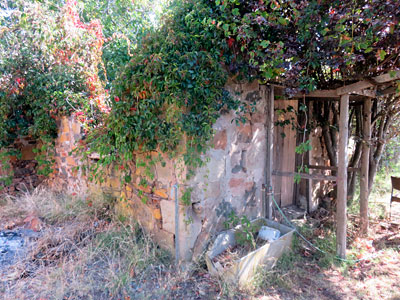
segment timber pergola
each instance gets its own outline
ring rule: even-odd
[[[363,101],[363,138],[361,162],[360,175],[360,208],[361,232],[367,232],[368,226],[368,199],[369,193],[368,186],[370,145],[371,135],[371,114],[372,98],[396,93],[397,89],[393,84],[395,81],[400,79],[400,70],[397,70],[335,89],[329,90],[317,90],[307,94],[299,94],[294,97],[304,97],[330,101],[335,100],[340,100],[339,123],[339,136],[338,159],[337,176],[328,176],[316,174],[312,174],[298,173],[301,178],[310,179],[337,181],[337,205],[336,209],[337,235],[337,255],[344,259],[346,255],[347,217],[347,180],[348,164],[348,138],[349,102],[350,96],[355,97]],[[267,130],[267,139],[268,143],[267,154],[266,186],[272,187],[272,175],[283,176],[293,176],[297,173],[276,171],[272,171],[273,122],[269,122]],[[274,108],[274,85],[270,85],[268,98],[270,99],[267,111],[268,112],[269,120],[273,120]],[[272,205],[270,193],[268,193],[267,214],[267,218],[272,218]],[[314,166],[310,168],[319,169],[332,169],[332,167]]]

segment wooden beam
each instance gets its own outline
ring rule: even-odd
[[[396,80],[400,79],[400,70],[396,71],[394,71],[394,72],[391,76],[390,72],[388,73],[383,74],[379,76],[372,78],[373,81],[379,84],[380,84]]]
[[[313,204],[313,182],[311,179],[307,179],[306,185],[307,201],[307,213],[311,213],[311,208]],[[310,162],[312,157],[312,151],[308,151],[308,162]],[[309,134],[307,138],[310,139],[311,137]],[[310,111],[307,112],[310,113]]]
[[[307,98],[334,98],[338,99],[341,95],[350,94],[355,94],[367,97],[375,98],[377,94],[380,95],[380,93],[368,89],[375,86],[393,81],[400,79],[400,70],[394,72],[392,77],[389,72],[372,78],[369,80],[364,80],[345,86],[332,90],[319,90],[313,91],[306,95]],[[295,95],[294,94],[294,98],[302,98],[305,94],[299,93]],[[280,88],[284,88],[284,86],[276,85],[272,85]],[[393,89],[390,89],[389,92],[394,93]]]
[[[278,84],[273,84],[272,83],[268,84],[269,86],[274,88],[281,89],[285,89],[286,87],[286,86]]]
[[[272,176],[273,154],[273,147],[274,141],[273,143],[274,120],[274,86],[270,86],[265,90],[266,104],[267,122],[266,127],[267,139],[266,144],[267,142],[266,153],[267,158],[266,161],[266,168],[265,175],[266,183],[264,187],[266,196],[265,215],[268,219],[272,220],[272,209],[273,207],[271,191],[272,193]]]
[[[341,95],[340,105],[339,136],[338,168],[337,179],[337,209],[336,213],[337,229],[337,239],[336,243],[337,249],[337,255],[342,258],[346,258],[346,236],[347,218],[346,214],[347,208],[347,170],[348,160],[347,156],[348,136],[349,103],[349,94]]]
[[[317,91],[313,91],[306,95],[306,97],[324,98],[337,98],[339,97],[336,92],[336,90],[315,90]]]
[[[390,94],[396,94],[397,92],[397,88],[396,86],[392,86],[382,90],[378,90],[377,93],[378,96],[382,96]]]
[[[338,169],[338,167],[330,166],[324,166],[312,165],[308,165],[308,168],[311,169],[324,170],[328,170],[337,171]],[[360,168],[348,167],[347,170],[349,172],[356,172],[361,170]]]
[[[368,233],[368,206],[369,188],[368,190],[369,163],[370,149],[369,145],[371,137],[371,105],[372,107],[371,99],[366,99],[364,103],[363,112],[363,133],[361,165],[360,184],[360,218],[361,222],[360,226],[361,232],[364,235]]]
[[[307,98],[315,98],[321,100],[331,101],[334,100],[338,100],[340,99],[340,95],[338,94],[337,90],[317,90],[305,95]],[[351,92],[353,94],[362,96],[367,97],[376,98],[376,92],[372,90],[366,89],[362,89],[364,90],[355,90]],[[304,94],[300,93],[295,95],[295,97],[299,98],[303,98]]]
[[[353,84],[336,89],[337,96],[338,95],[342,95],[359,92],[364,89],[366,89],[381,84],[399,79],[400,79],[400,71],[395,71],[392,77],[389,72],[388,73],[375,77],[374,77],[370,80],[365,80],[357,82]]]
[[[355,91],[354,94],[363,96],[371,98],[376,98],[376,92],[373,90],[365,89],[361,91]]]
[[[336,90],[315,90],[305,95],[306,97],[309,98],[334,98],[338,99],[340,96],[338,96]],[[304,94],[303,93],[299,93],[294,96],[301,99],[304,95]]]
[[[319,180],[336,181],[338,177],[334,176],[330,176],[321,174],[313,174],[301,173],[284,171],[274,170],[272,173],[272,175],[276,176],[293,177],[296,175],[300,175],[300,177],[306,179]]]
[[[366,89],[375,86],[375,84],[370,81],[360,81],[353,84],[339,88],[336,91],[338,95],[344,95],[352,93],[356,93],[364,89]]]

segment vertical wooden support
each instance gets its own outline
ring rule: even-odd
[[[266,155],[267,155],[265,177],[266,181],[265,186],[267,198],[266,196],[266,210],[265,215],[268,219],[272,219],[272,210],[273,204],[271,192],[272,192],[272,178],[273,156],[273,141],[274,119],[274,86],[270,86],[266,91],[267,105],[266,113],[267,111],[267,118],[266,131],[267,135],[266,144],[267,142]]]
[[[346,213],[347,207],[347,168],[348,162],[347,155],[348,133],[349,105],[349,94],[341,95],[340,104],[339,136],[338,168],[337,181],[337,210],[336,214],[337,228],[337,239],[336,243],[337,249],[337,255],[344,259],[346,255],[346,235],[347,217]]]
[[[179,265],[180,257],[180,250],[179,231],[179,207],[178,190],[178,186],[176,183],[173,187],[175,191],[175,262],[177,267]]]
[[[310,179],[306,179],[306,187],[307,207],[307,213],[311,213],[312,208],[314,208],[313,199],[312,186],[313,188],[313,181],[310,177]],[[312,159],[312,154],[313,154],[312,150],[306,152],[306,164],[310,166]],[[308,120],[310,120],[312,115],[312,111],[310,111],[310,110],[312,106],[310,102],[308,102],[307,106],[308,108],[306,112]],[[311,132],[307,129],[306,136],[306,140],[310,140],[311,145],[312,144],[311,137]],[[307,123],[306,126],[305,128],[307,128]]]
[[[311,209],[313,205],[313,195],[312,191],[313,181],[310,177],[310,179],[306,179],[307,187],[306,186],[307,204],[307,213],[311,213]],[[312,153],[312,149],[311,151],[308,151],[308,155],[307,164],[310,164],[311,160]],[[310,135],[308,135],[308,139],[310,139]]]
[[[361,163],[360,186],[360,206],[361,234],[368,234],[369,219],[368,221],[368,203],[369,191],[368,187],[369,177],[369,161],[370,149],[369,144],[371,136],[371,108],[372,102],[370,98],[368,98],[364,101],[363,110],[363,137],[362,152]]]

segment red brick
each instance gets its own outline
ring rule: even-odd
[[[242,178],[233,178],[229,181],[229,185],[232,189],[233,188],[240,186],[244,184],[244,179]]]
[[[61,143],[65,143],[63,142],[69,141],[69,134],[67,133],[62,133],[59,139],[60,144]]]
[[[66,161],[68,165],[72,166],[76,166],[77,164],[75,160],[76,159],[71,158],[73,157],[68,156],[67,158],[66,156]]]
[[[245,179],[243,178],[233,178],[229,181],[229,185],[231,189],[231,191],[233,196],[243,196],[246,191],[250,191],[253,187],[254,186],[254,182],[250,181],[245,181]]]
[[[225,128],[224,130],[218,131],[214,136],[214,142],[213,140],[214,148],[216,149],[220,149],[224,150],[226,148],[227,142],[227,134]]]
[[[238,132],[238,142],[248,143],[251,142],[252,134],[252,127],[251,125],[247,123],[248,124],[243,124],[239,126],[237,130]]]

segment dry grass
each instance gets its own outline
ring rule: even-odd
[[[8,300],[21,299],[97,299],[121,299],[125,300],[138,299],[399,299],[400,284],[397,279],[400,273],[400,242],[399,227],[383,226],[379,219],[373,220],[372,241],[375,250],[373,258],[357,264],[334,264],[332,258],[321,255],[309,249],[297,239],[292,252],[283,256],[275,269],[271,271],[260,270],[259,274],[247,288],[240,290],[237,286],[226,283],[223,279],[211,278],[202,263],[183,270],[176,270],[171,266],[169,256],[155,245],[147,234],[133,222],[121,223],[115,214],[113,201],[100,197],[75,196],[60,195],[41,190],[37,190],[31,193],[27,193],[18,198],[8,197],[0,201],[0,226],[10,222],[18,227],[27,216],[36,216],[41,222],[40,236],[32,245],[28,255],[5,271],[5,276],[0,278],[0,299]],[[305,233],[321,247],[334,248],[334,237],[328,226],[323,230],[311,230]],[[354,253],[365,252],[364,248],[357,249],[357,243],[363,245],[372,242],[366,238],[350,244]],[[353,231],[350,236],[356,236],[357,220],[351,219],[353,223],[349,228]]]
[[[32,215],[43,219],[46,223],[51,224],[59,223],[71,219],[78,220],[76,219],[102,217],[111,212],[113,204],[111,200],[99,195],[93,196],[89,196],[82,193],[70,195],[55,193],[42,188],[37,188],[31,192],[29,191],[21,194],[17,197],[9,196],[4,196],[0,201],[0,219],[15,218],[20,218]]]
[[[31,194],[27,193],[18,198],[9,198],[3,199],[1,207],[0,220],[6,218],[9,223],[10,217],[19,220],[32,215],[39,219],[41,223],[40,237],[32,244],[28,256],[14,264],[3,277],[0,284],[0,299],[117,299],[130,293],[132,281],[139,280],[149,272],[154,264],[167,268],[163,263],[167,261],[165,252],[157,248],[146,234],[134,223],[123,224],[115,219],[112,202],[100,197],[92,197],[88,200],[84,197],[59,195],[42,190],[37,190]]]

